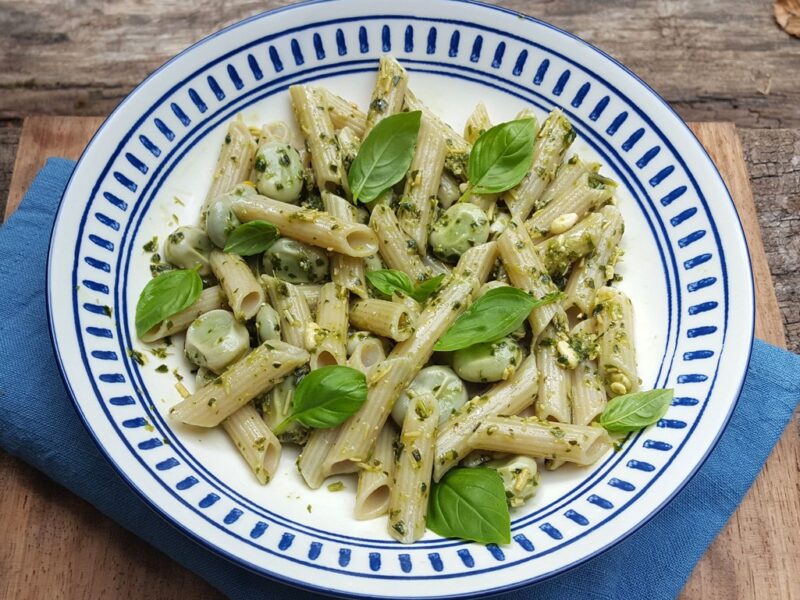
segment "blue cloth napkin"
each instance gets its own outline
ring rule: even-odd
[[[309,600],[320,596],[284,586],[240,568],[189,540],[150,509],[118,476],[99,451],[77,416],[60,378],[47,330],[44,288],[48,239],[56,208],[74,164],[64,159],[51,159],[37,177],[19,209],[0,230],[0,369],[0,447],[28,462],[234,599],[264,598]],[[800,396],[800,357],[756,340],[742,396],[729,425],[712,454],[692,480],[660,513],[626,540],[583,565],[550,580],[501,596],[503,600],[647,598],[651,600],[676,597],[700,557],[741,501],[788,422]]]

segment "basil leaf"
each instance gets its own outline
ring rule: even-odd
[[[654,390],[642,391],[614,397],[608,404],[598,420],[599,424],[610,432],[626,433],[638,430],[655,423],[664,416],[673,398],[673,389],[656,389]]]
[[[410,295],[418,302],[422,303],[438,290],[445,277],[444,273],[420,283],[416,286]]]
[[[255,220],[237,226],[229,236],[224,248],[224,252],[236,254],[242,256],[248,256],[261,253],[265,251],[280,237],[280,233],[276,226],[266,221],[260,220]]]
[[[479,194],[486,194],[503,192],[517,185],[530,170],[533,160],[533,147],[535,136],[535,125],[533,119],[527,118],[500,124],[484,132],[476,141],[469,156],[468,173],[470,186],[468,192]]]
[[[435,292],[440,286],[444,278],[443,274],[427,280],[414,287],[411,280],[406,274],[401,271],[392,269],[385,269],[367,272],[366,276],[371,285],[383,294],[387,296],[391,296],[396,293],[401,293],[411,297],[419,302],[423,302]]]
[[[141,292],[136,308],[135,323],[138,337],[142,337],[146,332],[169,317],[192,305],[199,297],[203,289],[201,277],[196,270],[169,270],[150,280]]]
[[[449,351],[463,349],[478,343],[496,341],[520,327],[532,310],[560,299],[561,293],[550,294],[538,300],[521,290],[510,286],[505,286],[490,290],[474,302],[450,327],[435,345],[434,349],[438,351]]]
[[[276,429],[281,430],[288,421],[295,420],[309,427],[325,429],[337,426],[358,410],[367,398],[366,377],[361,371],[345,366],[327,366],[310,372],[300,381],[295,390],[292,414]]]
[[[484,543],[510,543],[510,515],[506,500],[505,491],[501,477],[495,470],[486,468],[455,468],[446,473],[439,483],[433,485],[430,495],[427,518],[427,527],[441,536],[452,537]]]
[[[348,178],[354,204],[358,202],[369,203],[378,197],[382,192],[399,182],[405,175],[413,158],[421,117],[421,111],[394,114],[380,121],[368,134],[350,168]]]
[[[413,289],[413,285],[409,277],[402,271],[391,269],[385,269],[367,272],[366,276],[370,284],[383,294],[387,296],[391,296],[398,291],[408,295],[412,295]]]

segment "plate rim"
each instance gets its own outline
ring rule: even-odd
[[[372,597],[367,593],[349,592],[322,587],[310,581],[294,579],[289,576],[256,568],[180,523],[170,516],[127,476],[126,472],[117,464],[98,438],[78,403],[76,395],[68,379],[56,338],[51,291],[51,270],[53,266],[54,239],[65,207],[65,199],[73,182],[74,176],[81,166],[89,150],[115,115],[155,76],[185,54],[217,37],[246,24],[279,13],[318,4],[330,4],[341,0],[302,0],[296,3],[261,12],[226,26],[195,42],[156,68],[123,98],[92,136],[78,159],[59,200],[48,244],[45,288],[49,336],[59,368],[59,374],[68,392],[73,406],[94,443],[117,474],[162,520],[202,547],[244,569],[261,577],[300,589],[337,597],[356,598]],[[565,36],[603,57],[636,81],[678,121],[683,130],[691,136],[724,190],[734,213],[739,230],[738,242],[742,242],[747,258],[747,277],[742,277],[749,289],[750,320],[748,354],[743,371],[736,385],[735,397],[722,421],[722,425],[696,465],[670,493],[632,528],[593,552],[540,576],[496,587],[451,595],[439,595],[431,598],[466,598],[481,597],[515,590],[547,581],[579,566],[610,550],[646,525],[680,492],[691,482],[716,448],[739,402],[749,366],[755,337],[756,304],[754,275],[749,245],[739,213],[728,186],[705,148],[694,133],[672,107],[649,85],[628,67],[596,46],[571,33],[540,19],[514,10],[477,0],[442,0],[443,2],[467,4],[504,13],[531,22]],[[400,598],[415,596],[394,596]]]

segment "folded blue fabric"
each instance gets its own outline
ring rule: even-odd
[[[59,375],[47,330],[44,287],[48,238],[59,199],[75,163],[61,159],[51,159],[35,180],[21,206],[0,231],[0,366],[0,447],[24,459],[234,599],[273,598],[281,600],[320,598],[316,594],[301,592],[246,571],[199,546],[161,519],[122,481],[101,454],[79,420]],[[756,340],[743,392],[729,425],[712,454],[690,483],[653,519],[625,541],[568,573],[504,596],[504,600],[547,599],[675,598],[700,557],[741,501],[790,418],[800,396],[800,357]]]

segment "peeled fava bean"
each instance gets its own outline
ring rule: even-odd
[[[222,309],[216,309],[203,314],[192,322],[187,331],[185,345],[185,354],[188,359],[197,366],[204,367],[216,373],[220,373],[231,363],[243,356],[250,349],[249,340],[249,334],[245,326],[234,318],[233,313]]]
[[[257,176],[256,186],[259,193],[270,198],[280,201],[294,204],[298,202],[304,185],[303,166],[297,150],[289,145],[273,141],[262,145],[257,152],[255,162],[255,169]]]
[[[439,405],[439,424],[444,423],[451,415],[465,404],[468,398],[466,387],[453,370],[446,366],[433,365],[422,369],[398,398],[393,407],[391,415],[395,422],[402,427],[409,404],[412,398],[431,393]]]
[[[268,340],[281,340],[280,318],[276,310],[270,304],[263,304],[259,309],[256,315],[256,328],[259,342],[262,343]]]
[[[265,272],[289,283],[321,283],[329,280],[329,259],[324,250],[287,238],[281,238],[272,244],[263,255],[263,267]]]
[[[232,208],[234,203],[244,196],[251,195],[256,193],[252,185],[239,184],[231,191],[221,195],[211,202],[205,215],[206,232],[211,241],[219,248],[223,249],[229,236],[241,223]]]
[[[170,263],[182,269],[194,269],[199,267],[198,272],[202,275],[207,275],[211,272],[209,264],[209,255],[214,246],[205,232],[198,227],[182,226],[176,229],[168,236],[164,248],[164,257]]]
[[[481,343],[453,352],[453,368],[460,378],[471,382],[495,382],[507,379],[513,374],[523,358],[522,350],[518,342],[511,337],[504,337],[497,341]]]
[[[465,202],[459,202],[450,206],[434,224],[429,239],[432,251],[439,258],[445,261],[455,263],[464,252],[475,246],[486,242],[489,236],[490,224],[486,213],[479,207],[473,204]]]
[[[525,456],[511,456],[511,457],[495,460],[488,462],[483,466],[495,469],[502,479],[508,505],[512,508],[517,508],[523,505],[534,496],[538,488],[539,482],[538,466],[533,458]]]

